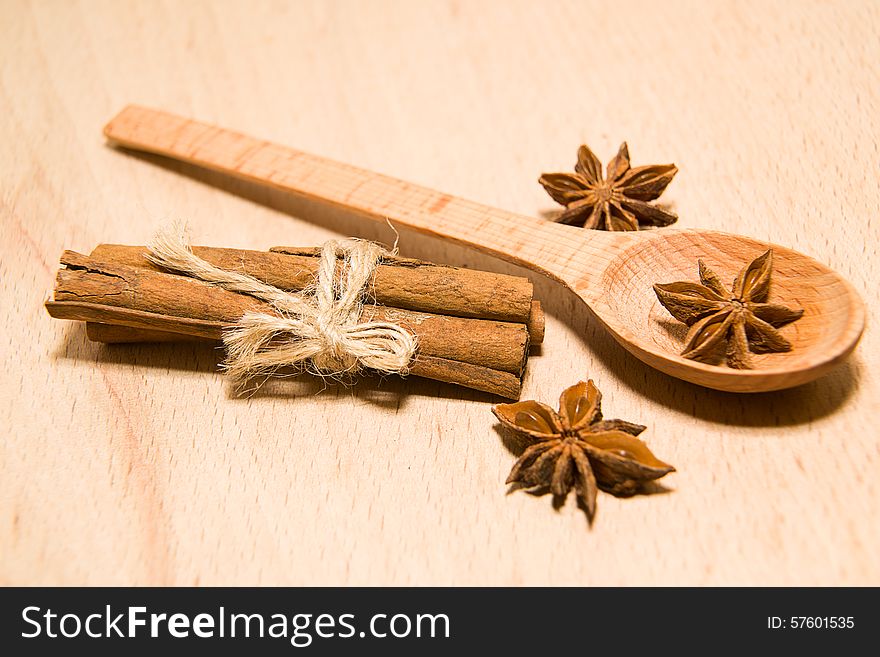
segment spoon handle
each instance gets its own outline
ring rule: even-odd
[[[129,105],[105,126],[104,133],[109,140],[125,148],[153,153],[278,189],[303,198],[342,208],[368,219],[390,222],[469,246],[546,274],[568,284],[584,278],[584,240],[578,230],[476,203],[383,175],[161,111]],[[587,250],[604,261],[611,256],[613,241],[603,234]]]

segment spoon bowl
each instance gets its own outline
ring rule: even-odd
[[[864,324],[864,307],[853,287],[835,272],[813,259],[787,248],[735,235],[711,231],[662,229],[639,234],[618,252],[601,274],[598,283],[599,292],[583,290],[582,295],[621,345],[645,363],[668,374],[706,387],[735,392],[762,392],[787,388],[808,382],[827,373],[849,355],[858,341]],[[688,327],[674,319],[660,303],[652,289],[652,284],[679,281],[698,281],[697,259],[702,259],[729,286],[741,268],[768,249],[773,249],[773,272],[770,301],[805,310],[800,319],[782,328],[781,332],[793,345],[792,351],[752,355],[753,369],[740,370],[684,359],[680,354]]]
[[[153,153],[282,190],[306,199],[344,208],[367,219],[392,222],[476,248],[547,275],[574,290],[625,349],[649,365],[672,376],[707,387],[734,392],[761,392],[793,387],[822,376],[848,356],[859,340],[864,324],[864,308],[856,292],[845,279],[817,261],[792,250],[740,236],[711,231],[663,229],[622,233],[609,233],[566,226],[504,211],[231,131],[155,110],[129,105],[106,126],[104,132],[111,143],[130,149]],[[755,355],[754,369],[741,370],[684,359],[680,355],[686,329],[659,304],[651,285],[683,280],[698,281],[697,260],[702,259],[729,285],[739,270],[769,248],[773,248],[774,264],[770,301],[803,308],[804,316],[780,330],[794,346],[790,352]]]

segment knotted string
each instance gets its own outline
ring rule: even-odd
[[[314,285],[300,293],[290,293],[245,274],[221,269],[196,256],[179,230],[162,231],[149,243],[147,259],[163,268],[182,273],[223,289],[252,296],[270,304],[275,313],[248,312],[230,328],[224,330],[222,338],[227,351],[224,367],[228,374],[238,379],[271,374],[281,367],[294,366],[319,376],[339,378],[359,373],[363,369],[406,375],[417,347],[416,337],[398,325],[388,322],[360,321],[366,287],[386,250],[373,242],[360,240],[328,241],[322,246],[318,271]],[[337,263],[341,263],[341,272],[336,275]]]

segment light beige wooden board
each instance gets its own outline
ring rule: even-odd
[[[880,13],[875,3],[548,3],[542,2],[281,2],[4,2],[0,8],[0,306],[4,310],[0,338],[0,584],[880,584],[880,392],[877,320],[880,97]],[[523,214],[541,216],[555,207],[535,180],[542,171],[568,169],[582,140],[607,161],[626,138],[635,164],[674,161],[681,170],[665,196],[681,217],[678,225],[734,232],[792,247],[827,264],[850,280],[868,305],[868,329],[852,357],[831,375],[801,388],[747,397],[684,384],[648,368],[617,346],[575,297],[547,279],[532,277],[548,315],[546,342],[530,362],[523,395],[554,403],[561,387],[589,375],[603,389],[605,414],[649,425],[644,437],[656,455],[679,469],[664,480],[669,493],[621,500],[602,494],[592,529],[572,501],[556,512],[549,498],[508,492],[503,480],[516,457],[496,428],[488,396],[429,381],[368,380],[352,388],[327,387],[309,380],[269,382],[254,397],[239,399],[216,369],[217,353],[190,344],[105,348],[88,342],[82,326],[50,320],[43,308],[63,248],[87,252],[99,242],[142,243],[173,217],[187,220],[198,243],[253,248],[284,244],[312,245],[342,234],[393,241],[390,230],[212,174],[124,154],[104,146],[102,125],[129,102],[187,115]],[[522,270],[457,246],[401,230],[403,255],[522,274]]]

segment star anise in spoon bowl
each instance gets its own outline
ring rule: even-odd
[[[512,468],[506,483],[519,483],[528,488],[548,488],[555,496],[565,498],[573,486],[591,519],[595,515],[597,488],[618,496],[629,496],[641,491],[644,484],[674,471],[674,467],[657,459],[644,442],[635,437],[647,427],[617,419],[602,420],[601,393],[590,379],[567,388],[560,396],[558,413],[543,403],[532,400],[494,406],[492,410],[503,426],[532,443],[521,455]]]
[[[803,310],[768,302],[772,273],[772,250],[768,250],[743,268],[735,279],[730,291],[702,260],[698,260],[700,284],[684,281],[653,286],[657,298],[673,317],[689,326],[682,357],[710,363],[718,358],[719,350],[724,349],[727,366],[737,369],[749,369],[753,366],[749,352],[760,353],[785,352],[792,350],[792,343],[779,332],[778,328],[795,321],[803,315]]]
[[[538,180],[552,198],[567,208],[554,220],[559,223],[606,231],[636,231],[641,225],[654,226],[666,226],[675,222],[678,218],[675,214],[650,203],[661,195],[678,171],[674,164],[643,166],[631,169],[627,143],[623,142],[616,156],[608,163],[604,178],[600,161],[586,145],[579,147],[575,173],[545,173]]]

